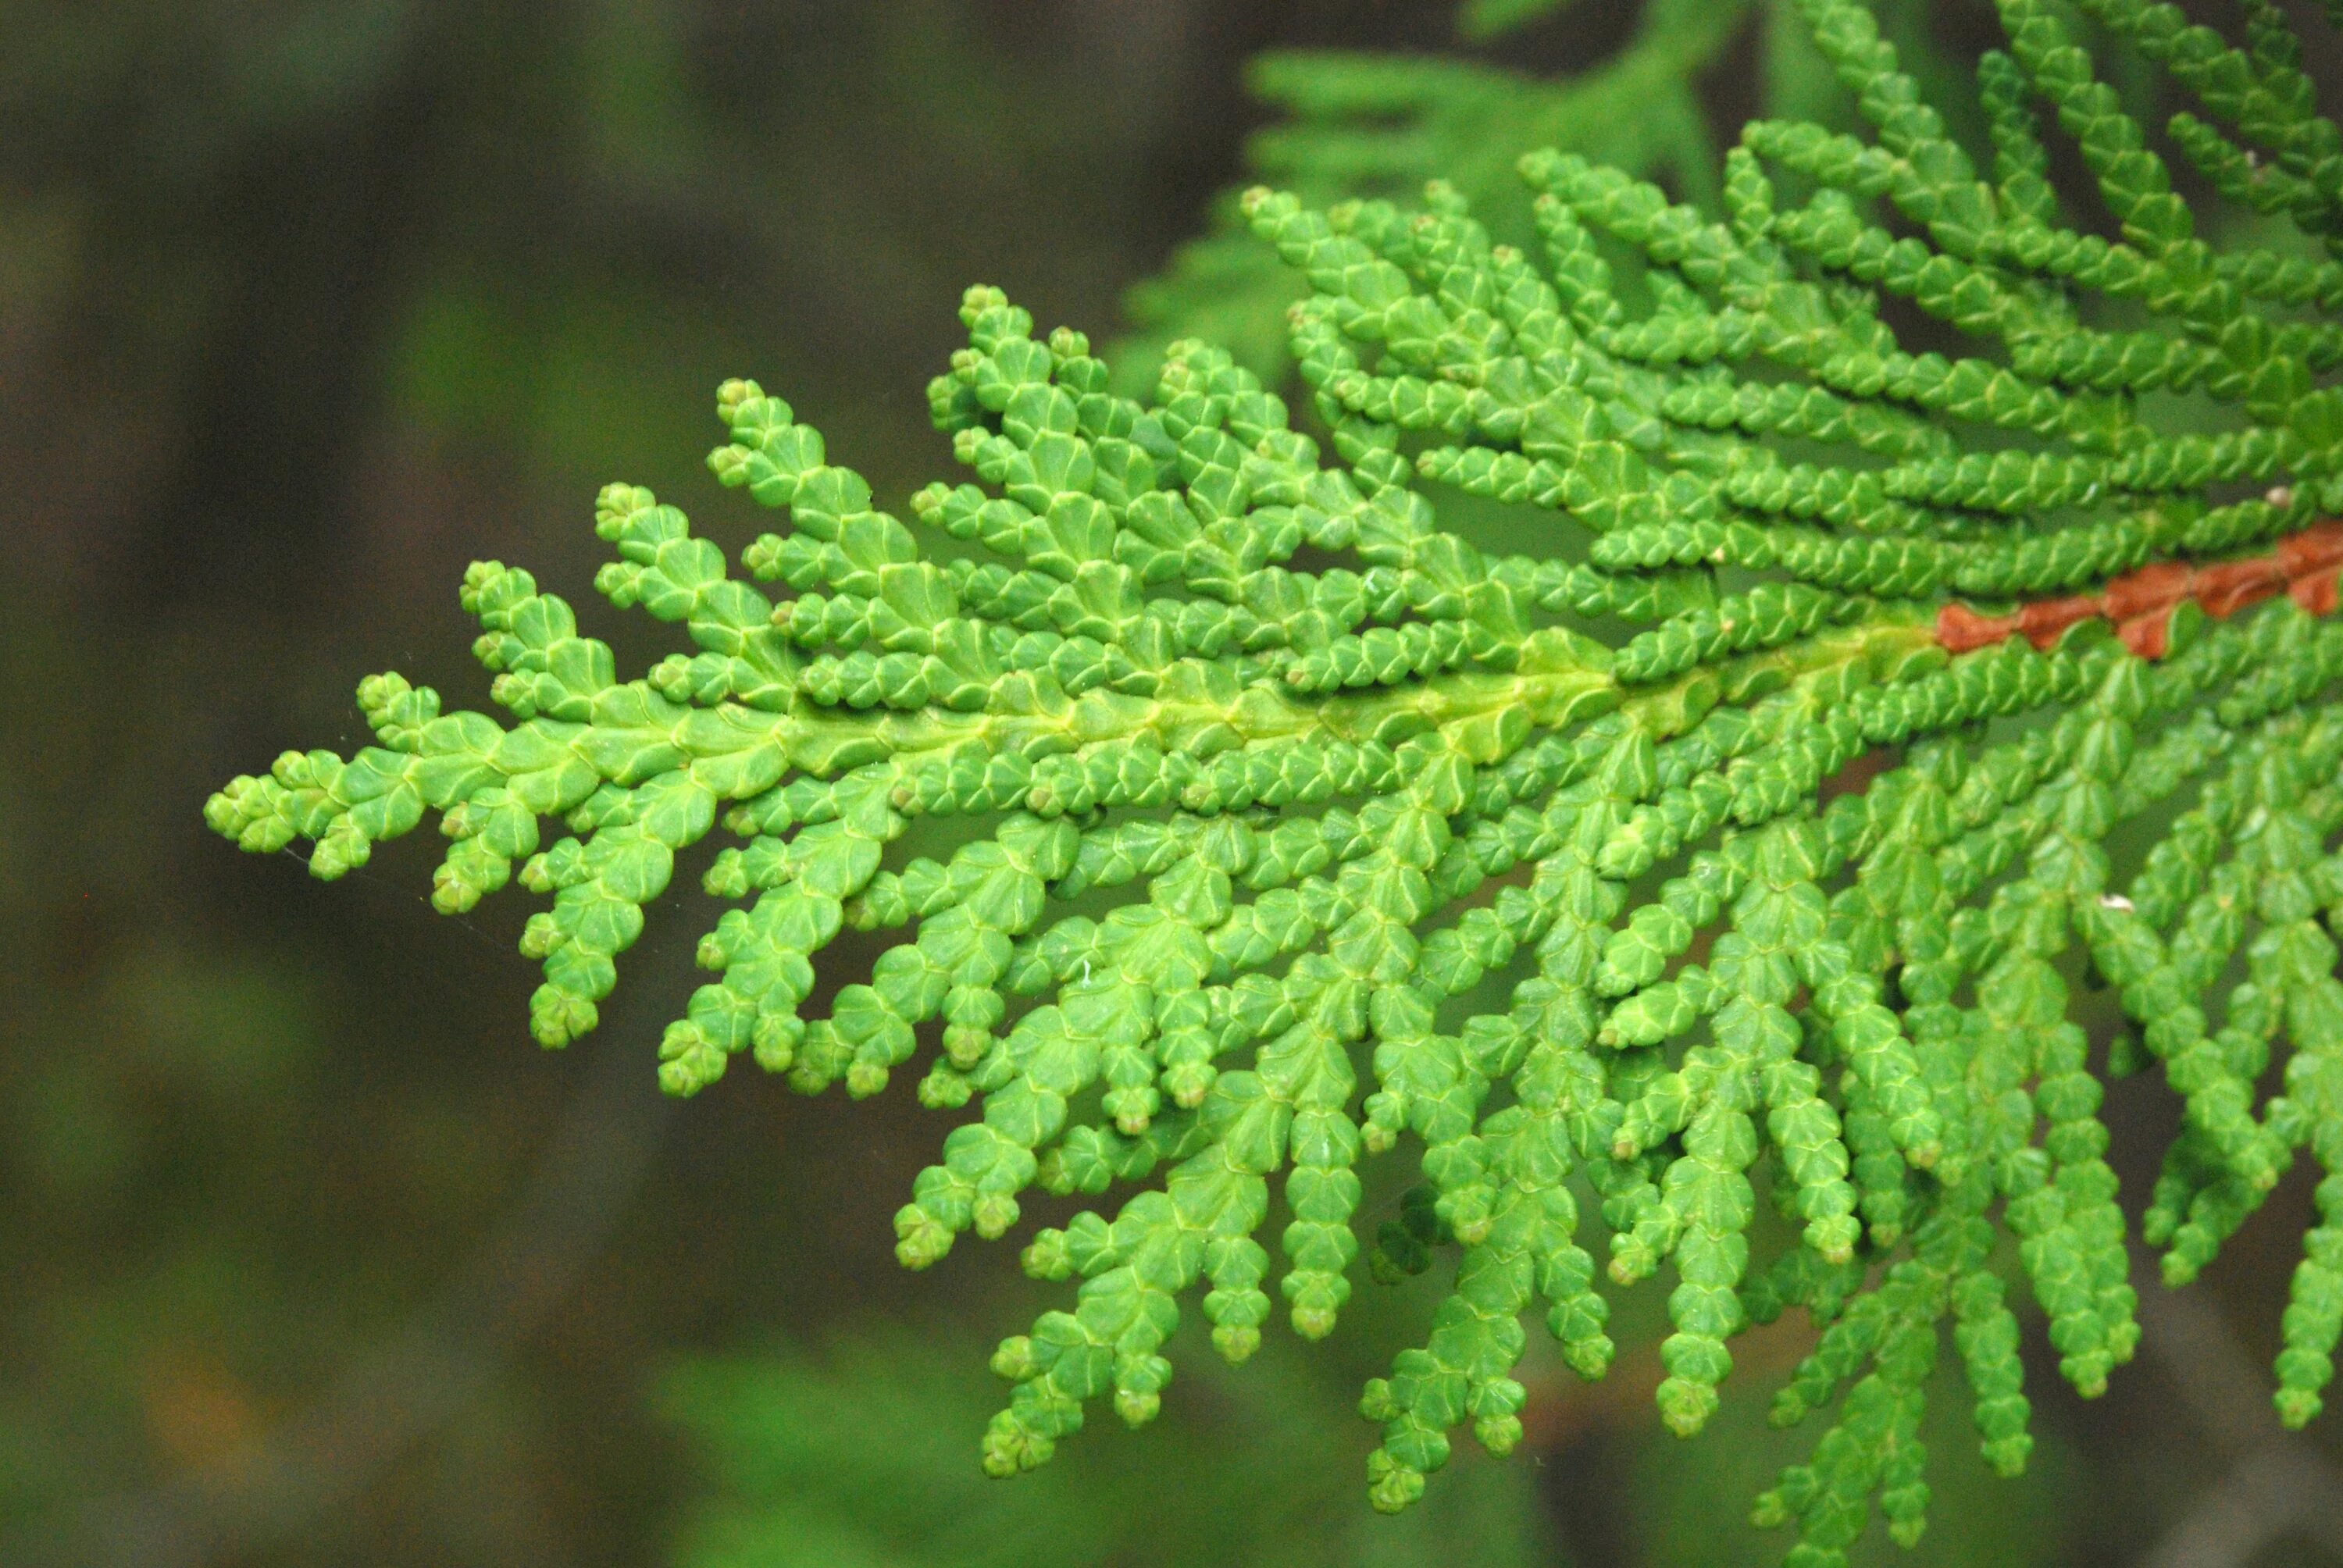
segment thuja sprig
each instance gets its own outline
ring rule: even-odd
[[[2343,1319],[2343,1001],[2333,937],[2343,910],[2343,627],[2332,623],[2343,472],[2338,262],[2215,247],[2053,8],[2003,0],[2011,48],[1980,66],[1991,148],[1958,146],[1854,0],[1805,0],[1803,11],[1873,136],[1761,121],[1728,156],[1721,221],[1575,156],[1525,159],[1544,257],[1494,244],[1447,186],[1420,214],[1252,194],[1246,217],[1312,287],[1291,328],[1317,437],[1224,352],[1177,344],[1146,402],[1118,397],[1087,342],[977,288],[962,303],[970,339],[930,397],[972,481],[927,487],[897,519],[784,401],[743,380],[720,390],[716,477],[787,519],[741,557],[758,588],[648,491],[603,492],[604,594],[685,626],[694,646],[632,681],[524,571],[478,565],[464,588],[509,727],[383,675],[359,691],[379,743],[350,758],[295,753],[213,798],[212,825],[256,850],[312,839],[311,869],[332,878],[436,809],[451,840],[434,901],[461,910],[511,878],[554,900],[523,938],[547,971],[531,1015],[548,1045],[588,1030],[678,852],[725,823],[703,985],[659,1046],[664,1085],[692,1093],[746,1053],[802,1090],[874,1093],[917,1060],[924,1104],[968,1109],[895,1221],[906,1264],[1013,1228],[1031,1191],[1105,1200],[1029,1241],[1025,1268],[1075,1292],[994,1358],[1014,1390],[982,1445],[996,1474],[1040,1464],[1101,1398],[1135,1423],[1160,1407],[1182,1301],[1198,1295],[1220,1354],[1250,1355],[1281,1297],[1302,1336],[1333,1329],[1369,1223],[1378,1278],[1453,1265],[1424,1339],[1366,1390],[1377,1506],[1417,1497],[1462,1424],[1499,1452],[1522,1440],[1523,1314],[1536,1311],[1580,1374],[1604,1372],[1610,1289],[1670,1275],[1662,1418],[1701,1429],[1745,1326],[1803,1306],[1823,1332],[1775,1411],[1834,1422],[1756,1512],[1798,1526],[1797,1563],[1836,1563],[1876,1507],[1906,1543],[1925,1527],[1921,1402],[1949,1319],[1987,1461],[2015,1472],[2029,1448],[2011,1283],[2039,1305],[2066,1377],[2094,1395],[2137,1342],[2122,1211],[2097,1111],[2107,1076],[2153,1063],[2184,1112],[2143,1222],[2176,1283],[2200,1271],[2306,1148],[2325,1172],[2278,1361],[2283,1418],[2315,1415]],[[2269,15],[2237,52],[2161,5],[2090,5],[2205,102],[2171,136],[2219,189],[2252,196],[2239,148],[2260,146],[2284,180],[2258,205],[2328,240],[2332,141]],[[1440,486],[1539,508],[1553,551],[1499,558],[1436,526]],[[2047,189],[2041,118],[2073,138],[2121,237],[2071,228]],[[844,926],[906,933],[814,1018],[814,959]],[[2070,1003],[2085,960],[2136,1028],[2099,1065]],[[1422,1179],[1392,1210],[1363,1213],[1363,1157],[1407,1159]],[[1890,324],[1890,298],[1941,319],[1974,353],[1911,352]],[[957,819],[959,846],[925,859],[890,849],[914,819]],[[1824,796],[1852,762],[1885,753],[1868,788]],[[2218,434],[2150,417],[2177,405],[2220,417]]]

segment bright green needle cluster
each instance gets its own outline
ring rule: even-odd
[[[451,843],[434,901],[460,911],[511,878],[552,899],[522,943],[546,967],[532,1024],[548,1046],[585,1031],[680,851],[726,824],[707,890],[734,901],[699,949],[712,972],[660,1044],[662,1082],[692,1093],[745,1052],[801,1090],[873,1094],[916,1060],[921,1101],[963,1116],[896,1220],[906,1264],[1012,1228],[1029,1194],[1115,1195],[1025,1247],[1029,1272],[1080,1284],[993,1362],[1014,1389],[982,1447],[995,1474],[1038,1465],[1101,1399],[1134,1424],[1158,1411],[1182,1302],[1198,1297],[1222,1355],[1250,1355],[1280,1298],[1305,1338],[1334,1327],[1369,1223],[1377,1277],[1453,1267],[1424,1340],[1366,1390],[1376,1505],[1409,1503],[1463,1425],[1499,1452],[1521,1442],[1525,1313],[1591,1378],[1612,1361],[1604,1290],[1670,1276],[1662,1418],[1689,1434],[1714,1412],[1736,1333],[1801,1306],[1823,1330],[1775,1412],[1834,1422],[1756,1512],[1798,1527],[1795,1563],[1836,1564],[1876,1508],[1907,1543],[1926,1524],[1921,1403],[1948,1321],[1989,1462],[2014,1473],[2029,1450],[2011,1283],[2031,1293],[2070,1382],[2094,1395],[2137,1344],[2124,1217],[2098,1113],[2107,1080],[2154,1064],[2184,1110],[2143,1225],[2175,1283],[2199,1271],[2306,1148],[2326,1173],[2278,1359],[2285,1420],[2316,1414],[2343,1321],[2343,703],[2332,579],[2244,612],[2201,591],[2164,607],[2151,658],[2091,617],[1954,656],[1936,629],[1951,599],[1986,608],[2264,551],[2343,505],[2342,264],[2208,243],[2157,155],[2046,0],[2001,0],[2011,48],[1979,67],[1990,149],[1957,146],[1855,0],[1804,0],[1805,18],[1875,134],[1758,122],[1728,157],[1721,221],[1574,156],[1524,159],[1544,258],[1493,243],[1448,186],[1420,214],[1252,194],[1246,219],[1309,283],[1291,335],[1320,442],[1225,352],[1176,344],[1144,404],[1119,396],[1083,337],[971,289],[966,347],[930,397],[972,481],[920,491],[902,522],[776,396],[728,383],[714,473],[787,519],[744,551],[749,583],[671,507],[625,485],[601,497],[602,593],[686,627],[694,646],[632,681],[524,571],[483,563],[464,587],[508,726],[382,675],[358,694],[379,743],[349,758],[296,752],[213,798],[211,824],[254,850],[308,839],[327,878],[437,809]],[[2343,232],[2343,135],[2312,114],[2289,33],[2261,5],[2246,51],[2137,0],[2086,5],[2200,98],[2170,136],[2212,183],[2325,243]],[[1440,486],[1542,509],[1551,552],[1496,558],[1434,522]],[[2072,139],[2120,238],[2070,226],[2048,185],[2039,119]],[[906,934],[810,1018],[818,952],[847,925]],[[1421,1180],[1393,1202],[1369,1198],[1362,1158],[1400,1151]],[[940,859],[890,850],[915,820],[959,821]],[[2095,1067],[2089,992],[2134,1025]]]

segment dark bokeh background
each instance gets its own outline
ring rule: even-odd
[[[444,920],[421,898],[437,847],[423,833],[330,888],[291,857],[239,857],[200,825],[204,795],[288,747],[357,743],[356,680],[392,666],[470,706],[485,695],[454,588],[475,557],[526,563],[633,668],[666,645],[592,596],[591,497],[609,478],[649,484],[737,546],[749,509],[705,475],[716,383],[747,374],[784,393],[890,498],[950,467],[920,390],[955,344],[960,288],[998,282],[1042,318],[1113,334],[1124,289],[1155,270],[1241,171],[1242,60],[1269,45],[1453,47],[1442,0],[0,0],[0,1561],[196,1564],[662,1563],[711,1484],[708,1452],[668,1419],[695,1375],[729,1388],[765,1373],[668,1370],[709,1352],[861,1368],[774,1397],[852,1425],[870,1378],[937,1386],[956,1497],[990,1388],[983,1351],[1033,1310],[1003,1248],[967,1247],[926,1279],[896,1271],[888,1219],[940,1131],[902,1089],[868,1105],[798,1101],[746,1070],[685,1107],[659,1100],[651,1053],[712,912],[679,875],[591,1039],[557,1057],[528,1042],[521,894]],[[2268,1435],[2255,1392],[2226,1429],[2151,1356],[2087,1412],[2038,1374],[2044,1463],[2017,1487],[1947,1486],[1937,1560],[2132,1562],[2167,1534],[2217,1470]],[[1654,1441],[1644,1390],[1544,1396],[1505,1495],[1530,1557],[1729,1563],[1775,1552],[1737,1522],[1769,1455],[1748,1429],[1797,1344],[1784,1341],[1704,1449]],[[1245,1467],[1248,1445],[1327,1444],[1351,1468],[1372,1439],[1342,1407],[1401,1333],[1368,1312],[1363,1343],[1263,1374],[1312,1382],[1293,1433],[1238,1411],[1209,1463]],[[2305,1202],[2292,1192],[2243,1235],[2214,1280],[2197,1344],[2265,1355]],[[1544,71],[1583,67],[1617,43],[1633,6],[1589,3],[1483,54]],[[1352,1467],[1337,1487],[1342,1560],[1420,1561],[1366,1515]],[[1160,1543],[1197,1527],[1181,1497],[1123,1485],[1096,1505],[1161,1510]],[[1158,1440],[1101,1430],[1084,1442],[1142,1465]],[[1749,107],[1745,70],[1707,83],[1721,118]],[[2294,1538],[2252,1560],[2340,1562]],[[1945,1447],[1966,1449],[1948,1392]]]

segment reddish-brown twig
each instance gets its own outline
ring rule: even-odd
[[[2343,575],[2343,520],[2326,520],[2282,540],[2268,554],[2205,567],[2173,561],[2153,563],[2111,580],[2101,594],[2032,601],[2006,615],[1986,617],[1958,604],[1947,604],[1938,613],[1936,633],[1939,645],[1955,653],[1971,651],[2022,634],[2038,648],[2047,649],[2070,627],[2087,618],[2111,619],[2127,648],[2143,658],[2158,658],[2168,649],[2170,618],[2182,604],[2193,602],[2206,614],[2217,619],[2284,591],[2313,615],[2327,615],[2338,604],[2338,575]]]

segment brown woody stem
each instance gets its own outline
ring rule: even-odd
[[[2087,618],[2112,619],[2125,645],[2142,658],[2159,658],[2167,649],[2170,616],[2181,604],[2194,601],[2207,616],[2224,619],[2243,608],[2284,591],[2314,616],[2331,612],[2338,603],[2338,576],[2343,576],[2343,521],[2330,518],[2283,539],[2268,554],[2201,568],[2179,561],[2156,562],[2110,580],[2101,594],[2034,600],[2006,615],[1987,617],[1957,604],[1947,604],[1937,613],[1936,640],[1951,653],[1967,652],[2023,634],[2038,648],[2048,649],[2069,627]]]

